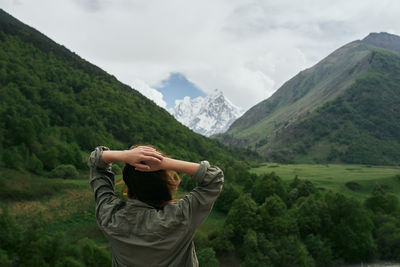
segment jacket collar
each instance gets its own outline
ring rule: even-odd
[[[139,200],[135,199],[128,198],[127,203],[127,205],[132,206],[146,208],[155,209],[154,207]]]

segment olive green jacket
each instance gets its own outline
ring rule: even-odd
[[[198,266],[193,240],[194,233],[211,211],[213,205],[222,189],[224,181],[223,172],[217,167],[212,166],[206,161],[202,161],[198,169],[191,178],[199,184],[191,192],[179,201],[167,204],[161,211],[147,204],[135,199],[122,200],[114,194],[114,175],[111,171],[111,164],[106,164],[102,159],[102,151],[109,149],[105,147],[97,147],[91,154],[89,159],[90,175],[90,184],[94,192],[96,207],[96,216],[98,225],[110,242],[113,260],[113,266],[143,266],[147,267],[154,266]]]

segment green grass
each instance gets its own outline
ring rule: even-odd
[[[35,175],[25,171],[20,171],[4,168],[0,168],[0,202],[3,203],[6,201],[15,201],[34,200],[45,199],[61,193],[67,190],[79,189],[82,185],[82,182],[75,180],[52,179]]]
[[[86,175],[82,172],[80,175],[81,179],[53,179],[34,175],[29,172],[0,168],[0,205],[7,206],[11,213],[16,219],[19,225],[25,227],[33,220],[42,220],[46,225],[46,231],[50,233],[63,232],[67,234],[72,240],[78,240],[85,237],[88,237],[97,243],[106,246],[108,242],[98,228],[95,217],[93,195],[90,188],[88,178],[82,178]],[[217,228],[223,226],[226,215],[214,209],[198,230],[207,234],[213,231]],[[179,190],[176,195],[178,199],[183,197],[190,192]],[[123,185],[121,184],[116,186],[116,191],[119,196]],[[121,180],[121,175],[116,175],[116,183]]]
[[[7,207],[11,214],[22,228],[26,228],[32,221],[39,221],[44,224],[47,232],[51,233],[62,232],[66,233],[69,238],[76,240],[86,237],[90,238],[101,244],[105,243],[106,241],[103,235],[99,230],[95,219],[93,195],[88,182],[88,172],[82,172],[80,176],[82,179],[69,180],[49,178],[32,174],[25,171],[0,168],[0,215],[3,207]]]
[[[257,174],[261,174],[274,172],[285,181],[291,181],[296,175],[301,179],[306,179],[311,181],[317,188],[339,192],[359,198],[363,198],[372,192],[373,187],[377,184],[383,185],[388,191],[400,196],[400,180],[395,176],[400,174],[400,167],[396,166],[379,166],[344,164],[288,164],[266,163],[259,167],[251,170],[253,172]],[[345,184],[349,182],[355,182],[361,185],[361,189],[356,191],[350,190]]]

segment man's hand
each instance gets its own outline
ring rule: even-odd
[[[133,149],[121,151],[111,151],[107,150],[102,152],[102,158],[105,163],[109,163],[119,161],[125,162],[133,166],[140,171],[155,171],[161,168],[161,163],[164,158],[160,152],[155,149],[151,147],[145,146],[140,146]]]
[[[123,161],[133,166],[140,171],[156,171],[158,167],[161,167],[161,162],[164,158],[160,152],[155,149],[151,147],[144,146],[140,146],[133,149],[125,151],[124,159]]]
[[[198,168],[200,164],[178,160],[173,159],[165,157],[159,152],[154,148],[147,146],[139,146],[129,150],[119,151],[103,151],[102,158],[105,163],[109,163],[119,161],[125,162],[135,167],[135,169],[139,171],[146,172],[157,171],[163,169],[167,170],[171,170],[184,173],[189,175],[193,175]]]
[[[155,149],[151,147],[144,146],[140,146],[133,149],[127,151],[124,161],[129,164],[135,167],[136,170],[141,171],[156,171],[162,169],[162,162],[164,158],[160,152]]]

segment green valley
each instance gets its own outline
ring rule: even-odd
[[[321,65],[303,72],[285,85],[285,90],[279,90],[273,98],[264,102],[265,108],[253,107],[260,116],[245,114],[227,134],[219,137],[223,142],[243,147],[227,146],[216,140],[196,134],[178,122],[167,112],[132,88],[0,9],[0,266],[55,266],[60,267],[111,266],[110,246],[96,224],[93,195],[88,183],[89,172],[86,162],[93,148],[101,144],[114,149],[126,149],[133,144],[152,144],[170,156],[197,162],[206,159],[224,171],[225,184],[211,214],[195,234],[194,239],[200,266],[212,267],[219,266],[330,266],[379,260],[400,260],[400,170],[397,166],[399,157],[399,110],[398,93],[400,57],[394,52],[372,47],[367,43],[354,42],[337,51]],[[196,186],[191,177],[183,176],[176,198],[182,197]],[[320,165],[268,163],[261,165],[265,160],[257,152],[281,162],[320,162]],[[112,166],[117,182],[121,180],[121,164],[117,163]],[[121,184],[117,184],[115,193],[122,198]],[[273,117],[264,120],[265,111]],[[368,42],[380,43],[380,38]],[[326,164],[348,162],[353,164]],[[338,73],[342,66],[345,72]]]
[[[396,166],[380,166],[349,164],[292,164],[266,163],[259,167],[250,171],[260,175],[274,172],[284,181],[291,182],[296,176],[300,179],[310,180],[319,190],[331,190],[335,192],[339,192],[343,194],[356,197],[362,200],[370,194],[376,185],[380,185],[390,192],[400,196],[400,167]]]

